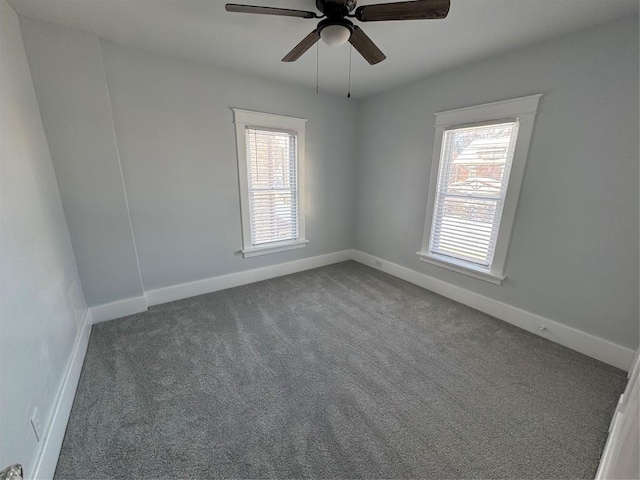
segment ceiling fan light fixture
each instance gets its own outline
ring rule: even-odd
[[[345,25],[339,24],[326,25],[321,31],[320,29],[320,36],[324,43],[332,47],[340,46],[345,44],[349,39],[353,31]]]

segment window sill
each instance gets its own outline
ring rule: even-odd
[[[427,263],[475,278],[483,280],[500,286],[505,277],[473,265],[463,261],[458,261],[448,258],[424,252],[417,252],[417,254],[423,262]]]
[[[252,257],[298,249],[306,247],[308,240],[296,240],[298,241],[285,242],[264,246],[245,248],[241,250],[244,258],[248,258]]]

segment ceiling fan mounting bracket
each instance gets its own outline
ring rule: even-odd
[[[356,6],[357,0],[345,0],[341,1],[329,0],[316,0],[316,7],[323,15],[330,19],[341,18],[347,16]]]

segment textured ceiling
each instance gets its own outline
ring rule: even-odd
[[[263,77],[316,88],[316,51],[315,46],[295,63],[287,64],[279,60],[316,26],[316,20],[227,13],[222,0],[8,0],[19,14],[42,19],[92,32],[104,39],[149,50],[192,59]],[[638,0],[451,0],[450,15],[444,20],[363,23],[359,24],[388,57],[384,62],[372,67],[353,51],[352,93],[361,98],[466,63],[629,15],[638,15]],[[319,83],[322,91],[346,95],[349,60],[349,45],[331,48],[319,43]],[[315,0],[233,0],[237,3],[315,10]],[[379,0],[360,0],[358,4],[384,3]]]

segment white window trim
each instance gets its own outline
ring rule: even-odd
[[[306,119],[233,108],[236,134],[240,199],[243,246],[241,250],[244,258],[248,258],[268,254],[303,248],[307,245],[308,241],[305,236],[305,189],[304,180]],[[297,201],[298,213],[298,239],[294,241],[275,242],[267,245],[255,246],[251,244],[251,231],[248,177],[246,127],[271,128],[292,131],[297,134],[297,179],[298,197]]]
[[[506,278],[505,271],[508,250],[521,188],[535,120],[541,94],[435,113],[436,119],[435,138],[430,177],[425,223],[421,251],[416,252],[421,261],[499,285]],[[438,178],[444,131],[453,127],[492,122],[501,120],[519,120],[519,125],[514,154],[492,265],[486,269],[472,263],[440,255],[430,253],[429,248]]]

